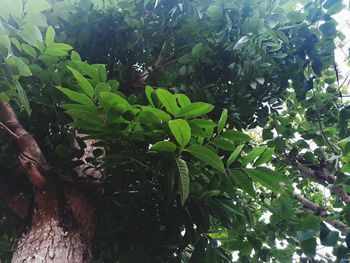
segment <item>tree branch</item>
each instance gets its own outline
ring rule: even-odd
[[[306,210],[307,213],[320,216],[325,219],[324,221],[331,225],[338,230],[344,235],[350,229],[349,226],[338,220],[334,220],[326,219],[329,215],[326,209],[316,204],[299,194],[293,191],[293,195],[298,202],[301,203]]]
[[[39,189],[43,189],[47,187],[47,175],[51,168],[46,161],[43,154],[34,138],[25,130],[18,120],[15,113],[10,104],[0,101],[0,118],[2,122],[8,133],[12,134],[13,133],[12,137],[13,139],[12,143],[15,148],[17,152],[17,158],[24,172],[27,176],[29,180],[34,187]]]

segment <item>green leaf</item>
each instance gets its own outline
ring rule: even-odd
[[[53,27],[51,26],[49,26],[46,32],[45,39],[45,43],[47,47],[51,46],[54,42],[55,35],[55,31]]]
[[[20,17],[22,16],[23,10],[23,1],[21,0],[0,0],[0,3],[1,9],[5,10],[13,16]]]
[[[308,229],[301,231],[297,231],[297,237],[300,242],[307,240],[314,237],[316,235],[316,231],[313,229]]]
[[[171,116],[165,112],[159,109],[151,107],[152,106],[141,106],[142,110],[146,111],[150,111],[151,112],[158,117],[163,121],[165,122],[169,122],[171,120]]]
[[[99,118],[97,114],[94,114],[94,112],[92,112],[84,110],[72,109],[70,109],[66,111],[66,113],[73,117],[76,117],[82,120],[91,121],[95,122],[96,124],[101,125],[103,124],[102,120]]]
[[[194,145],[185,150],[189,152],[189,153],[203,162],[208,165],[212,167],[218,171],[222,173],[225,173],[225,169],[222,161],[216,153],[206,147],[198,145]]]
[[[232,153],[229,157],[227,161],[227,165],[228,167],[236,160],[238,156],[241,152],[243,148],[245,145],[243,144],[241,145],[239,145]]]
[[[271,161],[272,160],[272,156],[274,152],[274,148],[268,148],[270,149],[266,149],[259,157],[256,161],[255,160],[254,166],[259,166],[259,165],[267,163]]]
[[[31,24],[27,24],[22,27],[23,28],[19,31],[18,35],[26,42],[30,45],[34,47],[36,47],[40,49],[40,45],[43,41],[41,32],[39,28],[35,25]]]
[[[98,83],[95,87],[95,97],[98,98],[99,98],[99,94],[102,92],[109,92],[111,91],[111,87],[108,84],[104,82],[102,82]]]
[[[19,58],[14,56],[11,56],[7,58],[6,61],[7,64],[16,67],[19,71],[19,73],[20,75],[25,77],[32,76],[32,74],[28,66]]]
[[[72,51],[71,56],[71,60],[75,62],[81,62],[81,58],[78,52],[74,51]]]
[[[177,105],[175,96],[168,91],[163,89],[158,89],[157,88],[156,93],[159,99],[168,112],[175,116],[180,110],[180,109]]]
[[[197,57],[197,59],[200,55],[200,51],[202,50],[203,44],[201,43],[197,43],[192,49],[191,53],[193,57]]]
[[[320,235],[321,244],[324,246],[328,246],[332,247],[336,245],[339,239],[339,232],[337,231],[333,231],[328,228],[326,224],[322,222],[321,224]]]
[[[222,131],[226,124],[228,116],[228,112],[227,109],[224,109],[222,112],[222,113],[219,120],[218,125],[217,132],[220,133]]]
[[[251,140],[250,136],[247,135],[239,131],[233,130],[228,130],[230,131],[225,131],[222,135],[221,133],[221,137],[231,140],[239,142],[243,142],[245,141],[247,142]]]
[[[80,86],[84,92],[86,94],[91,98],[93,98],[95,91],[94,93],[94,89],[88,80],[76,70],[68,66],[66,67],[71,71],[73,75],[80,85]]]
[[[243,158],[242,162],[242,166],[244,166],[248,164],[249,163],[251,163],[265,151],[267,147],[265,146],[261,146],[256,148],[255,148],[248,154]]]
[[[177,158],[175,158],[176,164],[177,164],[179,179],[179,185],[180,197],[182,206],[183,206],[188,197],[189,193],[189,186],[190,184],[189,173],[187,165],[185,161],[181,159]]]
[[[34,48],[27,44],[23,43],[22,46],[23,51],[27,54],[34,58],[36,58],[37,54],[36,50]]]
[[[182,108],[192,103],[191,102],[190,100],[186,95],[182,94],[175,94],[175,96],[178,102],[181,107]]]
[[[71,100],[79,103],[84,105],[95,106],[93,102],[89,97],[84,94],[79,93],[66,88],[59,87],[55,87],[69,97]]]
[[[176,119],[169,122],[169,127],[176,140],[183,149],[186,146],[190,140],[191,136],[191,130],[189,124],[184,120],[180,119]]]
[[[152,145],[150,149],[151,150],[159,152],[167,152],[174,153],[176,149],[177,148],[175,144],[169,141],[161,141]]]
[[[31,111],[27,95],[26,94],[19,82],[17,82],[16,85],[16,89],[18,94],[18,98],[21,105],[25,110],[29,116],[31,115]]]
[[[313,258],[316,254],[316,247],[317,243],[316,242],[316,238],[311,238],[301,242],[300,245],[301,248],[304,254],[310,258]]]
[[[229,171],[229,175],[236,181],[240,188],[253,197],[257,196],[256,195],[252,180],[248,178],[248,177],[245,173],[240,170],[236,169],[237,170],[231,170]]]
[[[42,12],[51,8],[51,5],[45,0],[28,0],[26,3],[24,8],[25,12],[29,13],[31,12],[33,13],[37,13]]]
[[[213,144],[220,149],[231,152],[232,151],[233,151],[235,147],[234,147],[233,143],[225,139],[221,138],[217,138],[213,140],[212,143]]]
[[[214,106],[210,104],[201,102],[195,102],[197,103],[192,103],[180,109],[180,110],[176,116],[179,117],[196,117],[201,116],[210,112],[213,110]]]
[[[152,94],[154,93],[154,89],[150,86],[146,86],[145,89],[145,91],[146,97],[150,105],[154,106],[153,107],[155,106],[152,99]]]
[[[110,107],[114,105],[121,104],[125,106],[127,110],[133,109],[132,108],[128,101],[121,96],[115,93],[103,91],[104,92],[100,92],[100,102],[104,103],[104,106]]]
[[[281,192],[285,191],[284,187],[282,187],[282,185],[286,185],[287,181],[278,173],[270,169],[263,167],[258,167],[254,169],[243,169],[243,171],[247,174],[255,181],[259,183],[263,186],[275,192]]]
[[[102,82],[106,82],[107,80],[107,73],[105,65],[98,65],[98,71],[99,77]]]

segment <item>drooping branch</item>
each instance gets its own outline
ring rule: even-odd
[[[39,189],[44,189],[47,185],[47,178],[44,176],[49,172],[50,168],[44,157],[44,156],[35,140],[24,128],[20,123],[17,118],[15,113],[10,104],[0,101],[0,118],[2,121],[3,126],[6,126],[6,131],[13,137],[12,143],[16,150],[18,160],[29,180],[33,186]]]
[[[307,213],[320,216],[325,219],[323,220],[338,230],[339,230],[344,236],[349,229],[350,229],[349,226],[338,220],[332,220],[328,219],[329,215],[326,209],[316,204],[299,194],[293,191],[293,195],[298,202],[303,205]]]

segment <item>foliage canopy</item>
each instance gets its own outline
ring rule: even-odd
[[[152,262],[232,262],[233,251],[237,251],[240,262],[263,262],[271,260],[290,263],[294,257],[323,259],[316,252],[317,243],[333,248],[333,258],[344,263],[350,254],[348,228],[350,217],[350,183],[349,132],[350,108],[343,100],[345,90],[334,60],[335,40],[340,41],[344,38],[336,29],[336,22],[332,16],[344,8],[340,1],[206,0],[199,1],[177,0],[69,0],[59,1],[33,0],[0,0],[0,100],[11,103],[22,123],[40,144],[42,150],[58,170],[68,173],[80,163],[86,138],[96,140],[93,156],[85,161],[104,172],[99,181],[104,193],[99,206],[94,252],[94,262],[139,262],[146,259]],[[0,221],[0,251],[2,260],[7,261],[19,222],[2,206],[2,213],[8,215]],[[0,166],[11,167],[16,163],[15,153],[6,142],[0,146]],[[82,149],[75,148],[75,139]]]

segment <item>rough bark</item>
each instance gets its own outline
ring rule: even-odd
[[[92,261],[91,249],[95,228],[95,210],[96,204],[91,196],[78,184],[74,185],[74,181],[58,173],[46,160],[38,144],[34,139],[19,122],[11,106],[0,101],[0,124],[2,141],[4,132],[10,140],[17,154],[17,158],[21,168],[22,178],[14,180],[15,184],[11,183],[11,176],[7,177],[0,173],[0,179],[6,182],[0,190],[0,198],[20,216],[30,218],[30,223],[27,229],[17,241],[14,247],[12,261],[14,263],[25,263],[29,262],[42,263],[83,263]],[[79,177],[93,177],[100,178],[101,174],[97,169],[86,169],[85,158],[91,157],[92,149],[85,149],[84,166],[76,169]],[[31,190],[33,198],[28,202],[21,194],[21,189],[13,193],[12,186],[21,181],[27,181],[27,186]],[[92,142],[87,146],[93,148]],[[94,189],[89,189],[91,193]]]
[[[91,262],[92,258],[91,252],[92,240],[95,230],[95,209],[92,200],[84,194],[79,193],[75,190],[71,189],[65,193],[66,202],[65,207],[61,207],[61,198],[54,193],[37,192],[35,198],[36,206],[32,218],[31,225],[18,241],[13,253],[12,263],[54,263],[58,262],[75,263],[80,263]],[[69,211],[62,213],[62,209],[66,211],[69,207]]]

